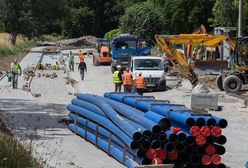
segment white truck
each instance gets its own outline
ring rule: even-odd
[[[134,80],[136,77],[136,75],[140,72],[143,74],[141,75],[145,78],[146,86],[146,90],[166,90],[166,81],[163,63],[163,61],[161,57],[151,56],[133,56],[135,57],[131,57],[131,61],[129,65],[129,68],[132,74]]]

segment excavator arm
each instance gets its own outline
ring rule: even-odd
[[[219,35],[199,34],[181,34],[179,35],[155,35],[155,38],[158,44],[162,51],[166,53],[173,66],[175,66],[179,72],[181,76],[189,80],[193,86],[193,87],[197,85],[199,82],[197,75],[193,70],[192,68],[184,58],[177,50],[173,45],[174,44],[196,45],[201,45],[213,47],[220,45],[223,41],[227,41],[233,50],[236,46],[235,42],[225,35]]]

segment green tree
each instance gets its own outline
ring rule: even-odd
[[[118,29],[114,29],[110,31],[106,33],[105,32],[104,38],[110,41],[111,41],[113,37],[121,33],[122,32]]]
[[[30,10],[28,0],[4,0],[2,6],[2,17],[4,25],[6,31],[10,33],[10,40],[11,44],[15,45],[16,41],[16,38],[18,34],[22,34],[30,38],[37,32],[37,23],[35,19],[32,15],[32,11]]]
[[[125,33],[129,33],[135,35],[145,38],[151,38],[153,39],[155,34],[161,32],[163,26],[162,23],[163,19],[159,9],[151,3],[146,2],[144,3],[138,3],[132,6],[127,8],[124,15],[120,18],[120,27],[121,31]]]
[[[71,37],[78,37],[80,36],[94,34],[95,30],[95,17],[94,12],[87,7],[81,7],[77,9],[72,9],[71,14],[71,23],[67,29],[68,32],[66,33]]]
[[[213,14],[213,18],[210,18],[209,21],[212,25],[213,26],[237,26],[238,12],[237,4],[236,0],[216,0],[216,1],[212,10]]]

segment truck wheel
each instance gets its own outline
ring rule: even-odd
[[[219,75],[216,79],[216,84],[218,88],[220,91],[224,91],[222,77],[222,75]]]
[[[238,77],[234,75],[229,75],[231,76],[227,76],[224,80],[223,85],[224,90],[227,92],[231,93],[235,93],[239,91],[240,91],[241,87],[242,87],[242,83],[240,79],[239,77],[238,79]]]

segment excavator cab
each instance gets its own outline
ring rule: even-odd
[[[248,70],[248,37],[247,37],[240,39],[236,48],[235,51],[236,58],[235,59],[236,64],[241,67],[247,67],[247,72]]]

